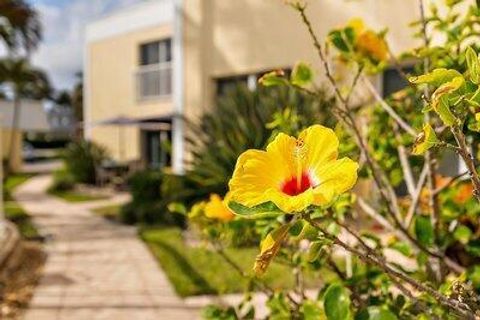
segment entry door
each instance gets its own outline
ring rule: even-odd
[[[168,146],[170,142],[170,133],[167,131],[145,131],[146,153],[146,159],[149,167],[154,168],[162,168],[170,165],[170,159],[169,150]]]

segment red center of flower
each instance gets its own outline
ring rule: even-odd
[[[313,187],[313,184],[308,174],[304,173],[302,173],[301,177],[292,177],[283,184],[281,188],[282,192],[290,196],[295,196],[300,194],[307,190],[311,187]]]

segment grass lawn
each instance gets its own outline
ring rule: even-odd
[[[118,220],[118,214],[122,206],[120,205],[112,205],[110,206],[102,207],[91,210],[96,214],[106,219],[111,220]]]
[[[109,197],[98,195],[94,195],[82,193],[79,192],[74,190],[70,191],[62,191],[50,190],[47,192],[51,195],[61,198],[66,201],[74,203],[91,201],[107,199]]]
[[[33,224],[30,217],[13,199],[11,195],[14,189],[26,181],[34,175],[31,174],[13,174],[8,177],[4,182],[5,215],[7,219],[11,221],[16,224],[21,235],[26,239],[33,239],[38,238],[39,234],[37,229]]]
[[[183,297],[193,295],[223,293],[241,292],[245,290],[248,281],[239,275],[220,255],[203,247],[189,247],[183,242],[180,229],[176,228],[146,228],[141,231],[141,236],[148,245],[160,264],[179,295]],[[290,267],[273,262],[263,278],[272,288],[288,288],[293,286],[294,280]],[[227,250],[228,256],[246,271],[251,271],[258,252],[258,248],[232,248]],[[321,284],[320,277],[308,276],[306,282],[311,287]],[[322,277],[326,273],[322,271]]]
[[[32,174],[16,173],[18,174],[13,174],[9,176],[8,177],[4,182],[4,193],[5,201],[9,201],[13,200],[11,194],[14,191],[12,190],[26,181],[34,175]]]

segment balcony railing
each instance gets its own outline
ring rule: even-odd
[[[172,92],[172,68],[170,62],[161,63],[153,65],[141,66],[137,72],[136,76],[137,80],[137,100],[143,100],[161,98],[170,96]]]

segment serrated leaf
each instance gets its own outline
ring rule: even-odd
[[[286,224],[281,226],[268,234],[262,241],[260,247],[260,254],[256,258],[254,266],[254,270],[257,275],[262,275],[266,270],[273,259],[277,254],[285,237],[286,237],[291,226],[290,224]]]
[[[307,85],[310,84],[313,80],[314,75],[312,70],[309,65],[303,62],[298,62],[295,66],[292,72],[290,81],[294,85],[302,87]]]
[[[429,84],[438,87],[447,82],[448,82],[457,77],[463,76],[456,70],[452,69],[438,68],[427,74],[415,77],[410,77],[409,80],[411,83],[418,84]]]
[[[265,74],[257,81],[262,85],[266,87],[269,87],[283,85],[287,85],[288,83],[287,79],[283,76],[285,75],[283,71],[284,70],[276,70]]]
[[[433,244],[434,236],[434,231],[429,217],[421,216],[417,216],[416,220],[415,221],[415,232],[417,240],[422,244],[428,246],[432,244]]]
[[[328,320],[350,320],[352,317],[350,307],[351,303],[348,290],[340,284],[334,283],[329,286],[326,291],[324,297],[324,309]]]
[[[480,63],[477,54],[473,48],[469,46],[466,50],[466,53],[465,53],[470,79],[473,83],[478,84],[480,83]]]
[[[424,125],[424,127],[422,131],[417,137],[415,141],[413,149],[412,154],[416,155],[420,155],[425,153],[428,150],[435,146],[439,141],[432,127],[428,123]]]
[[[229,201],[228,206],[233,213],[237,215],[241,216],[245,218],[254,219],[269,217],[274,217],[284,213],[272,202],[267,202],[254,207],[248,207],[234,201]]]
[[[469,228],[463,225],[459,225],[455,230],[453,234],[453,237],[461,243],[463,244],[467,244],[469,241],[473,233],[472,232]]]

